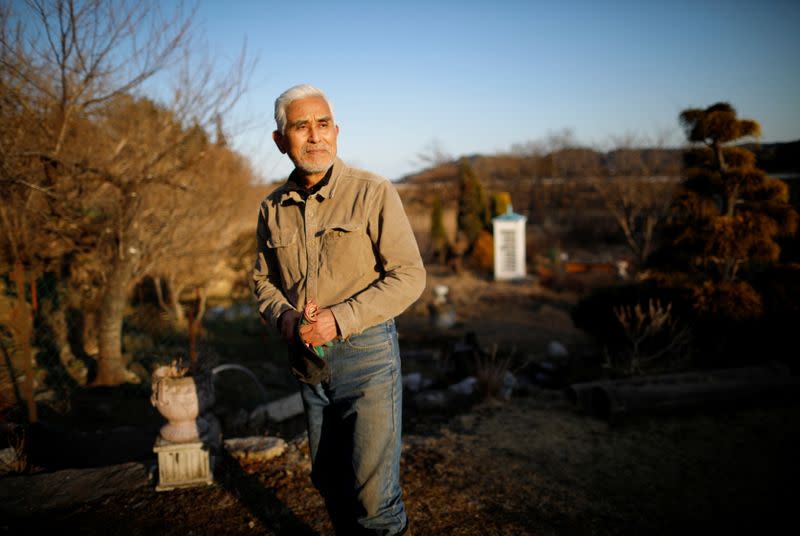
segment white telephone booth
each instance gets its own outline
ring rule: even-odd
[[[526,217],[513,212],[509,203],[506,213],[494,218],[493,223],[494,253],[494,276],[496,280],[505,280],[522,279],[526,277],[526,248],[525,233]]]

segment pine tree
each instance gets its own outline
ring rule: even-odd
[[[795,233],[799,216],[788,202],[788,188],[784,182],[769,177],[755,166],[755,155],[746,149],[728,145],[742,138],[760,135],[760,126],[756,121],[737,118],[736,110],[728,103],[717,103],[705,109],[687,109],[681,113],[680,119],[689,141],[696,145],[684,155],[686,177],[682,183],[666,228],[662,247],[651,260],[653,267],[665,277],[694,289],[695,310],[740,319],[758,316],[762,309],[761,298],[748,281],[761,270],[777,262],[780,256],[779,237]]]
[[[434,199],[431,215],[431,227],[430,231],[431,245],[434,257],[439,263],[445,260],[448,243],[443,217],[443,211],[441,195],[437,194]]]
[[[647,260],[646,269],[635,283],[600,290],[580,302],[574,314],[575,324],[595,334],[612,354],[626,348],[631,337],[618,314],[625,307],[645,307],[651,302],[667,306],[675,325],[688,330],[686,350],[679,353],[666,352],[657,366],[729,367],[755,364],[774,359],[790,358],[790,366],[795,364],[794,356],[782,350],[794,344],[794,334],[800,321],[800,265],[782,260],[779,239],[797,233],[798,215],[789,202],[787,185],[757,168],[754,153],[732,144],[743,138],[761,135],[757,121],[737,118],[736,110],[728,103],[717,103],[705,109],[686,109],[680,116],[687,138],[694,145],[684,154],[684,178],[672,203],[664,227],[659,231],[660,245]],[[673,335],[656,327],[653,331],[670,342]],[[670,347],[654,339],[654,350],[661,352]],[[653,325],[656,317],[651,314],[648,321]]]
[[[458,213],[458,230],[464,233],[470,246],[474,243],[480,232],[488,227],[490,222],[490,212],[484,187],[468,160],[462,159],[459,172],[459,185],[460,189]]]

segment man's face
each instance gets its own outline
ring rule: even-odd
[[[286,109],[286,126],[283,135],[278,131],[273,132],[273,139],[281,152],[288,155],[297,168],[303,171],[308,175],[323,174],[330,168],[336,156],[337,148],[337,139],[339,128],[334,123],[330,108],[323,98],[315,96],[299,99],[291,102]]]

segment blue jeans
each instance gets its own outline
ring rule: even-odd
[[[390,320],[325,348],[325,360],[328,366],[328,376],[319,384],[300,383],[307,421],[312,468],[312,481],[322,495],[337,534],[347,535],[370,534],[387,536],[401,534],[407,524],[399,478],[401,445],[402,389],[399,349],[394,321]]]

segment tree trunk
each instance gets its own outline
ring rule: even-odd
[[[188,323],[183,305],[180,302],[180,294],[182,293],[184,286],[175,284],[171,278],[168,281],[168,291],[170,312],[173,319],[174,325],[179,331],[187,328]]]
[[[730,217],[734,216],[735,209],[738,199],[738,191],[739,189],[737,185],[733,189],[731,193],[727,196],[726,201],[727,205],[725,214]]]
[[[96,357],[99,353],[98,324],[97,310],[85,308],[81,312],[82,321],[81,328],[81,343],[84,353],[89,356]]]
[[[60,361],[68,375],[80,385],[85,385],[87,380],[87,372],[86,368],[74,354],[69,341],[69,329],[63,301],[56,298],[55,299],[45,300],[41,309],[42,317],[50,329],[53,338],[53,342],[56,347]]]
[[[26,274],[21,262],[16,262],[11,278],[15,281],[17,291],[16,302],[13,306],[10,313],[10,319],[8,327],[11,332],[14,345],[13,352],[18,355],[21,362],[20,368],[25,372],[25,392],[24,396],[27,401],[29,423],[37,422],[38,412],[34,397],[35,382],[34,377],[34,358],[31,346],[31,340],[33,333],[33,311],[25,299]]]
[[[176,285],[173,277],[169,277],[164,280],[157,276],[154,281],[158,303],[162,310],[169,315],[172,320],[174,327],[180,330],[187,328],[187,319],[182,305],[179,298],[184,287]],[[165,287],[167,291],[167,299],[165,299],[163,289]]]
[[[719,172],[724,173],[727,169],[727,165],[725,161],[723,151],[723,147],[721,143],[715,141],[711,144],[711,148],[713,152],[715,163]]]
[[[206,306],[206,299],[207,297],[205,291],[198,288],[196,288],[196,306],[194,311],[190,312],[189,319],[189,349],[190,359],[194,364],[197,360],[197,340]]]
[[[97,374],[94,385],[118,385],[127,381],[129,376],[124,363],[122,353],[122,326],[128,295],[128,289],[133,278],[134,264],[131,259],[117,258],[106,285],[99,313],[99,353],[97,363]]]

